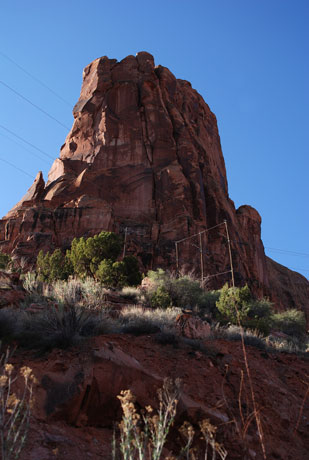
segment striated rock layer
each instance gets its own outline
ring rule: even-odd
[[[0,248],[19,257],[26,257],[31,264],[40,249],[51,250],[57,247],[67,248],[74,236],[89,236],[104,230],[127,234],[127,251],[138,254],[145,269],[160,266],[176,267],[175,242],[204,230],[222,224],[212,230],[177,244],[179,269],[201,271],[201,263],[205,275],[211,275],[209,286],[217,287],[231,279],[226,229],[223,220],[227,221],[231,242],[235,279],[237,286],[247,282],[257,295],[271,295],[279,306],[308,308],[309,284],[305,278],[267,259],[261,239],[261,219],[257,211],[249,206],[242,206],[236,210],[233,201],[229,198],[225,166],[215,116],[201,97],[187,81],[177,79],[167,68],[160,66],[155,67],[153,57],[144,51],[135,56],[128,56],[120,62],[103,56],[85,67],[80,98],[73,111],[75,120],[58,157],[53,164],[46,185],[40,172],[26,195],[0,222]],[[294,287],[291,291],[286,285],[286,281]],[[211,276],[223,272],[229,272],[219,276]]]

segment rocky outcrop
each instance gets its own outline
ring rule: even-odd
[[[176,329],[179,334],[190,339],[199,339],[204,340],[210,337],[211,331],[210,325],[206,322],[196,317],[189,313],[184,313],[179,315],[176,319]]]
[[[117,396],[121,390],[130,389],[136,397],[136,407],[140,409],[150,405],[156,410],[158,406],[156,392],[167,376],[173,380],[180,378],[182,382],[182,389],[174,425],[167,446],[170,456],[179,452],[184,443],[180,438],[178,430],[185,420],[190,421],[196,430],[194,445],[200,448],[200,455],[196,458],[204,458],[204,444],[199,444],[198,422],[207,418],[218,428],[216,438],[228,450],[228,459],[262,459],[263,457],[253,413],[251,394],[240,342],[232,342],[207,340],[203,342],[202,352],[197,352],[189,343],[176,348],[172,345],[159,345],[153,337],[142,337],[109,335],[95,338],[92,344],[84,348],[65,351],[55,349],[49,356],[33,359],[25,354],[17,353],[11,358],[15,369],[27,365],[32,369],[38,383],[34,386],[34,401],[27,440],[21,456],[21,460],[61,458],[80,460],[87,458],[110,460],[113,456],[111,448],[113,433],[121,418],[121,409]],[[309,407],[304,403],[307,388],[305,378],[308,367],[307,358],[301,355],[268,353],[247,345],[247,358],[250,364],[251,382],[262,423],[266,455],[266,459],[305,459],[309,444],[308,428]],[[22,380],[16,382],[22,390]]]
[[[19,278],[19,274],[15,273],[11,273],[0,271],[0,309],[4,307],[17,306],[20,302],[24,300],[26,293]]]
[[[40,173],[26,195],[0,222],[0,249],[33,262],[39,249],[50,250],[57,247],[68,248],[73,237],[89,236],[104,230],[110,230],[127,235],[127,250],[138,255],[145,270],[159,266],[176,268],[175,242],[191,236],[189,240],[182,241],[177,245],[179,269],[201,271],[201,262],[210,287],[218,287],[231,279],[226,229],[223,220],[227,221],[231,244],[236,285],[248,283],[257,295],[272,295],[274,278],[276,286],[276,302],[281,305],[297,304],[300,297],[308,299],[308,281],[298,275],[299,290],[302,294],[295,299],[292,294],[280,290],[281,282],[277,282],[276,269],[267,262],[261,237],[261,218],[256,210],[246,205],[236,210],[233,201],[229,198],[225,166],[221,148],[216,119],[203,99],[187,81],[177,79],[167,68],[160,66],[155,67],[153,57],[144,51],[135,56],[128,56],[120,62],[103,56],[85,67],[80,98],[73,110],[74,116],[73,126],[52,167],[46,185]],[[199,237],[193,235],[210,228]]]

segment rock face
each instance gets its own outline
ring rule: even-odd
[[[135,56],[128,56],[120,62],[103,56],[85,67],[80,98],[73,111],[75,120],[58,157],[53,164],[46,185],[40,172],[26,195],[0,222],[0,249],[33,262],[38,251],[69,247],[72,237],[90,236],[104,230],[127,233],[127,251],[138,254],[145,269],[160,266],[176,267],[175,241],[193,236],[177,245],[179,269],[200,271],[202,263],[205,276],[209,275],[209,286],[218,287],[231,278],[226,230],[223,220],[227,221],[231,242],[235,279],[237,286],[248,282],[257,295],[273,295],[279,305],[306,307],[309,283],[300,275],[284,269],[292,283],[298,285],[298,294],[281,292],[280,271],[276,264],[267,262],[261,237],[261,219],[257,211],[246,205],[236,210],[233,201],[229,198],[225,166],[221,148],[216,119],[203,99],[187,81],[177,79],[167,68],[160,66],[155,67],[153,57],[144,51]],[[215,227],[199,236],[194,234]],[[219,276],[212,276],[223,272],[228,272]]]

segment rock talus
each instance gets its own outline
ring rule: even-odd
[[[82,87],[80,97],[73,110],[74,122],[57,159],[52,165],[46,185],[40,172],[26,195],[0,222],[0,249],[28,259],[29,263],[34,262],[37,251],[69,247],[73,237],[90,236],[104,230],[127,233],[128,251],[137,254],[145,269],[158,267],[176,267],[175,241],[193,237],[178,244],[178,268],[200,272],[202,258],[204,274],[209,276],[209,286],[218,287],[230,279],[230,264],[224,219],[229,229],[236,285],[241,285],[247,282],[256,294],[272,296],[278,306],[303,308],[308,311],[309,284],[305,278],[267,259],[261,239],[261,218],[256,210],[246,205],[236,209],[229,196],[224,159],[222,153],[216,118],[203,99],[187,81],[177,79],[166,67],[155,66],[153,57],[149,53],[141,52],[134,56],[128,56],[120,62],[104,57],[95,60],[84,69]],[[298,288],[292,290],[282,289],[286,279]],[[199,237],[194,234],[216,226]]]

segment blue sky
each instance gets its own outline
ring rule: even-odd
[[[159,0],[155,2],[135,0],[87,0],[55,0],[48,2],[33,0],[1,0],[0,5],[0,96],[1,100],[0,125],[37,147],[33,148],[0,127],[0,216],[4,215],[25,194],[38,170],[42,170],[45,177],[62,144],[72,124],[72,108],[79,96],[83,68],[94,59],[103,55],[120,60],[126,56],[145,49],[154,55],[156,64],[167,66],[179,78],[189,80],[204,98],[217,117],[223,152],[226,164],[230,195],[236,205],[249,204],[256,208],[262,216],[262,235],[267,254],[279,262],[309,277],[308,141],[309,73],[308,53],[309,43],[309,1],[303,0]],[[67,104],[25,73],[7,58],[11,59],[62,97]],[[10,87],[58,120],[60,124],[28,103],[5,85]]]

